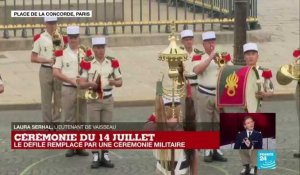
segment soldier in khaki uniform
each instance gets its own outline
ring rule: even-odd
[[[245,60],[247,65],[256,67],[257,70],[259,75],[259,80],[258,80],[262,85],[261,90],[257,95],[258,98],[261,98],[273,95],[274,89],[273,84],[271,80],[272,74],[271,70],[262,67],[257,65],[257,62],[259,57],[257,44],[253,43],[247,43],[243,45],[244,57]],[[257,150],[255,149],[262,149],[260,148],[255,148],[255,147],[249,150],[239,150],[239,152],[243,166],[244,166],[240,173],[240,175],[257,175],[257,160],[256,158],[257,154]],[[261,104],[259,104],[258,113],[260,109]]]
[[[298,118],[298,121],[299,125],[298,125],[300,128],[300,80],[298,80],[297,83],[295,95],[296,102],[296,106]],[[300,68],[300,48],[299,48],[293,52],[295,53],[293,54],[296,59],[296,64],[298,67],[299,70]],[[300,152],[298,149],[298,152],[294,154],[295,159],[296,158],[300,158]],[[299,131],[300,133],[300,130]]]
[[[0,93],[3,93],[4,91],[4,87],[1,75],[0,76]]]
[[[122,77],[118,60],[112,57],[106,56],[105,53],[106,40],[103,36],[98,38],[92,38],[93,51],[95,56],[91,63],[91,67],[88,71],[83,71],[80,82],[80,87],[85,88],[102,89],[103,97],[96,100],[88,100],[87,105],[87,112],[90,122],[95,122],[106,123],[112,121],[113,111],[113,100],[112,93],[113,87],[122,87]],[[93,160],[91,168],[98,168],[101,166],[111,168],[115,167],[114,166],[109,159],[108,150],[102,150],[100,157],[98,151],[92,151],[93,155]],[[95,85],[93,82],[96,78],[93,81],[93,77],[98,77],[98,74],[101,78],[101,88],[100,84]]]
[[[300,47],[293,51],[293,56],[295,60],[294,59],[293,63],[282,65],[278,71],[276,76],[277,82],[281,85],[286,85],[290,84],[294,80],[297,82],[295,95],[297,115],[298,115],[298,126],[300,126]],[[294,153],[294,158],[300,158],[300,145],[298,151],[299,152]],[[299,136],[300,134],[300,129],[299,131]]]
[[[203,45],[205,53],[200,57],[193,61],[194,66],[193,69],[194,73],[198,75],[198,90],[197,97],[199,102],[198,107],[199,112],[200,110],[200,118],[199,122],[204,123],[205,126],[210,126],[206,129],[212,130],[214,128],[209,124],[219,123],[219,113],[217,109],[215,104],[215,100],[217,81],[219,71],[219,67],[214,61],[216,54],[215,50],[216,42],[215,43],[216,37],[214,32],[206,32],[202,34]],[[211,162],[214,160],[223,162],[228,160],[223,156],[223,153],[219,150],[205,150],[205,154],[204,159],[205,162]]]
[[[52,76],[52,66],[55,61],[55,57],[53,51],[53,45],[52,36],[56,30],[57,26],[57,17],[44,17],[46,28],[45,32],[34,36],[34,40],[32,52],[31,57],[31,62],[41,64],[39,75],[41,91],[41,103],[43,122],[60,122],[61,116],[61,82]],[[54,107],[52,104],[52,97],[54,100]]]
[[[197,76],[193,71],[193,61],[197,60],[197,58],[203,54],[203,52],[194,47],[194,35],[192,30],[183,30],[181,33],[181,42],[183,46],[184,47],[180,47],[188,53],[188,61],[183,62],[184,70],[184,75],[187,81],[188,81],[192,88],[191,87],[192,94],[192,98],[194,102],[194,108],[196,113],[196,117],[198,121],[200,117],[200,112],[198,107],[199,103],[198,99],[196,98],[197,92],[198,91],[197,88],[198,85]],[[184,104],[184,100],[182,101],[183,105],[181,106],[185,106]]]
[[[261,84],[261,91],[256,95],[260,98],[261,98],[273,95],[274,89],[274,87],[272,81],[271,82],[272,73],[270,69],[257,65],[257,62],[259,57],[257,44],[253,43],[247,43],[243,45],[244,54],[244,58],[248,66],[253,66],[257,69],[259,76],[259,80],[258,80]]]
[[[62,112],[65,122],[85,122],[86,104],[83,99],[77,99],[77,93],[79,93],[77,86],[77,80],[80,74],[79,65],[81,59],[85,57],[84,51],[79,48],[80,39],[79,38],[79,26],[68,26],[67,29],[69,44],[67,48],[63,50],[61,56],[57,57],[56,62],[53,66],[53,75],[57,78],[62,81]],[[88,152],[81,150],[68,150],[66,153],[66,157],[70,157],[76,154],[83,156],[88,156]],[[78,107],[79,107],[79,115],[76,112]],[[79,100],[79,106],[77,104],[77,100]]]

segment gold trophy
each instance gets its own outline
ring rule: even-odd
[[[167,88],[163,87],[162,89],[164,95],[171,96],[172,98],[172,116],[174,119],[175,115],[175,106],[174,97],[183,97],[185,94],[185,82],[183,74],[183,61],[186,61],[188,58],[187,52],[181,49],[177,46],[177,40],[178,40],[175,35],[175,29],[174,22],[172,26],[172,31],[169,37],[170,44],[169,45],[164,51],[160,53],[158,61],[167,61],[169,68],[168,75],[172,82],[172,87]]]
[[[65,47],[63,41],[63,35],[60,33],[58,27],[53,34],[52,36],[53,50],[53,56],[56,57],[61,55],[56,52],[58,51],[62,52],[62,51],[64,48]],[[55,59],[54,57],[54,61],[52,65],[54,65],[56,60]]]
[[[58,27],[53,34],[52,37],[53,49],[53,53],[55,53],[55,51],[60,50],[62,50],[64,47],[64,45],[62,41],[63,41],[63,35],[60,33]]]

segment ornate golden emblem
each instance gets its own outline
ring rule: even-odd
[[[230,96],[235,96],[236,92],[236,88],[238,88],[238,84],[237,84],[239,80],[239,78],[236,73],[237,72],[233,72],[233,73],[229,75],[226,79],[226,83],[225,88],[227,88],[227,95]]]

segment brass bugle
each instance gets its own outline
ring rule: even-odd
[[[88,89],[85,93],[85,99],[88,100],[95,100],[99,98],[98,93],[94,91],[92,90],[94,89]]]
[[[218,66],[219,68],[225,65],[226,63],[226,62],[222,56],[221,53],[216,53],[215,62]]]
[[[97,92],[90,88],[89,89],[85,91],[84,98],[87,100],[94,100],[99,99],[99,96]],[[96,74],[96,71],[95,70],[92,80],[93,82]],[[101,87],[101,84],[100,85]]]

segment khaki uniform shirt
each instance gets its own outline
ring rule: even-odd
[[[34,52],[38,54],[42,57],[49,59],[51,59],[53,56],[53,45],[52,36],[46,31],[42,33],[35,36],[33,46],[32,52]],[[49,64],[45,64],[43,65],[50,66],[50,64]]]
[[[87,70],[83,70],[81,77],[89,79],[87,80],[89,81],[93,81],[93,77],[95,82],[98,75],[100,75],[101,79],[102,88],[104,92],[103,96],[106,97],[104,96],[112,95],[112,91],[113,87],[109,85],[109,80],[112,79],[118,79],[122,78],[120,67],[116,68],[113,68],[112,65],[112,60],[114,60],[114,58],[108,57],[106,56],[101,64],[95,57],[91,62],[91,66],[90,70],[86,71]]]
[[[186,79],[188,79],[190,84],[194,85],[198,84],[197,77],[197,76],[193,71],[193,56],[197,54],[200,54],[198,49],[194,48],[193,49],[191,53],[188,53],[188,60],[183,62],[184,70],[184,77],[185,75]],[[186,49],[184,47],[180,47],[184,50]]]
[[[216,88],[217,84],[217,81],[219,72],[219,68],[217,64],[212,60],[211,62],[203,73],[198,75],[198,81],[199,85],[210,88]],[[200,64],[209,58],[209,55],[206,53],[201,56],[201,60],[193,61],[193,67],[198,66],[196,65]]]
[[[85,57],[85,54],[83,50],[79,49],[75,52],[68,46],[67,48],[63,50],[63,55],[59,57],[56,58],[56,61],[54,65],[52,66],[55,68],[61,69],[62,74],[63,74],[69,78],[75,78],[80,75],[79,72],[80,71],[79,64],[81,60]],[[71,85],[69,83],[63,82],[63,84],[67,85]]]

